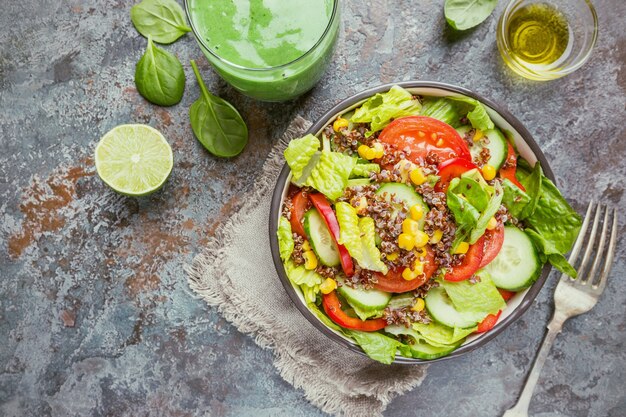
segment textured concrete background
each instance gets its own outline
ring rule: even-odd
[[[445,27],[441,0],[378,1],[354,0],[343,2],[343,28],[332,66],[315,90],[292,103],[269,105],[250,100],[233,91],[212,72],[191,35],[166,48],[181,57],[188,79],[183,102],[169,110],[151,105],[140,97],[133,84],[134,67],[147,42],[135,32],[128,16],[132,1],[0,0],[0,11],[0,416],[101,415],[321,416],[300,393],[280,378],[271,364],[271,352],[262,350],[190,294],[183,269],[230,212],[241,205],[272,144],[295,114],[314,119],[341,99],[364,88],[387,82],[415,79],[444,81],[467,87],[503,103],[526,124],[548,156],[564,194],[580,212],[592,196],[626,208],[626,131],[624,127],[626,80],[625,1],[596,0],[601,33],[592,60],[579,71],[563,79],[544,84],[524,81],[502,66],[495,44],[495,29],[504,1],[482,26],[460,35]],[[626,313],[624,304],[626,261],[624,239],[620,238],[619,254],[605,294],[593,312],[567,322],[544,369],[531,409],[534,415],[626,417]],[[551,312],[555,273],[530,310],[488,346],[459,359],[433,365],[423,386],[391,402],[386,416],[497,416],[514,402]],[[147,199],[119,197],[96,178],[91,154],[99,137],[115,125],[131,122],[149,123],[162,131],[174,148],[175,168],[166,188]],[[187,61],[197,59],[210,89],[235,104],[249,125],[252,142],[238,159],[224,160],[211,157],[193,137],[188,120],[188,107],[200,94]],[[618,232],[624,233],[624,214]]]

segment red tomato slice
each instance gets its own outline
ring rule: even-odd
[[[455,158],[444,161],[439,166],[439,173],[440,179],[435,186],[435,191],[442,192],[446,192],[450,182],[453,178],[460,177],[464,173],[478,167],[469,160],[462,158]]]
[[[300,235],[301,236],[306,237],[304,229],[302,224],[302,220],[307,208],[309,201],[307,196],[305,192],[301,190],[293,196],[292,201],[291,214],[291,218],[290,220],[292,231]]]
[[[443,122],[427,116],[409,116],[396,119],[383,129],[379,137],[380,141],[388,144],[398,149],[403,149],[407,147],[411,150],[411,154],[406,158],[414,162],[418,162],[418,158],[425,158],[430,151],[439,156],[440,162],[453,158],[463,158],[471,161],[471,155],[468,146],[454,128]]]
[[[484,252],[484,243],[485,237],[483,236],[474,244],[470,246],[468,251],[465,255],[465,257],[462,263],[448,270],[444,277],[445,280],[452,281],[460,281],[468,279],[473,276],[480,267]]]
[[[517,180],[516,176],[517,156],[515,155],[515,151],[512,145],[508,142],[508,152],[507,157],[503,166],[499,171],[500,177],[509,180],[519,188],[525,192],[525,187]]]
[[[324,195],[320,193],[310,194],[309,198],[326,223],[326,225],[330,231],[334,242],[338,249],[342,268],[347,276],[352,276],[354,273],[354,265],[351,257],[345,246],[338,244],[338,241],[340,233],[339,225],[335,215],[328,201]]]
[[[387,321],[381,318],[378,319],[362,320],[348,316],[345,312],[341,310],[341,305],[336,293],[336,291],[333,291],[328,294],[324,294],[322,299],[323,307],[327,315],[338,325],[345,328],[369,332],[380,330],[387,326]]]
[[[499,292],[505,301],[507,301],[513,297],[516,293],[514,292],[502,289],[498,289]]]
[[[488,315],[482,322],[478,324],[477,329],[474,333],[483,333],[488,331],[492,329],[496,324],[502,312],[501,310],[497,313]]]
[[[402,275],[403,268],[398,268],[391,270],[385,275],[378,273],[374,273],[377,277],[378,281],[373,288],[383,291],[394,293],[401,293],[414,290],[418,288],[429,280],[434,273],[438,269],[438,265],[435,263],[434,252],[427,246],[427,254],[425,258],[424,271],[423,275],[413,280],[408,281],[403,278]]]
[[[504,241],[504,226],[502,223],[498,223],[497,227],[494,229],[485,231],[484,238],[484,250],[483,257],[480,264],[479,268],[483,267],[490,263],[497,256],[501,249]]]

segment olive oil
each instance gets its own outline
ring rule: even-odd
[[[570,32],[568,22],[563,13],[548,4],[534,3],[520,8],[512,13],[504,29],[507,39],[511,57],[521,65],[532,70],[547,70],[558,67],[559,62],[563,62],[571,50],[570,41]]]

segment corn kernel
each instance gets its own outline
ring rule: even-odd
[[[314,252],[311,250],[309,250],[302,253],[305,260],[305,264],[304,265],[306,270],[314,270],[318,265],[318,261],[316,257]]]
[[[433,232],[433,236],[431,237],[429,242],[434,245],[440,242],[443,236],[443,231],[439,229],[438,229]]]
[[[436,146],[439,147],[443,147],[445,143],[443,139],[440,138],[436,143]]]
[[[481,130],[477,129],[476,130],[473,139],[474,142],[477,142],[481,140],[484,136],[483,132]]]
[[[419,167],[414,169],[410,172],[410,178],[412,182],[416,185],[421,185],[426,182],[426,178],[423,173],[421,169]]]
[[[421,231],[418,230],[417,233],[414,234],[414,238],[415,246],[416,247],[420,248],[425,246],[429,241],[429,237],[425,232]]]
[[[423,269],[424,267],[423,263],[418,259],[416,259],[413,264],[413,266],[412,271],[417,274],[420,275],[423,273]]]
[[[416,312],[420,312],[424,310],[425,306],[425,301],[421,298],[417,298],[419,299],[416,299],[415,303],[411,309],[412,311]]]
[[[398,246],[402,249],[409,251],[413,249],[415,244],[413,236],[405,233],[401,233],[398,238]]]
[[[334,279],[330,278],[326,278],[320,285],[320,291],[324,294],[328,294],[335,290],[337,287],[337,283]]]
[[[469,249],[469,243],[467,242],[461,242],[458,246],[454,252],[454,254],[466,254]]]
[[[341,117],[334,121],[333,125],[333,129],[335,132],[339,132],[339,131],[348,127],[349,125],[349,121],[346,119]]]
[[[405,268],[402,273],[402,278],[408,281],[409,281],[413,280],[417,278],[419,274],[416,273],[409,268]]]
[[[423,206],[420,204],[416,204],[410,207],[410,217],[414,220],[418,221],[419,220],[423,217],[424,211]]]
[[[310,251],[312,249],[308,241],[304,241],[304,244],[303,242],[302,247],[303,251]]]
[[[497,220],[492,216],[489,221],[486,227],[487,230],[494,230],[497,226]]]
[[[494,166],[487,164],[482,167],[482,171],[484,179],[488,181],[493,180],[496,175],[496,171]]]
[[[371,149],[366,145],[360,145],[357,150],[360,157],[364,159],[368,159],[366,157],[367,152]]]
[[[407,234],[414,235],[416,235],[419,231],[419,223],[412,219],[408,218],[403,221],[402,226],[402,231]]]
[[[383,157],[384,155],[384,148],[382,144],[378,142],[376,142],[372,147],[375,153],[375,158],[378,159]]]
[[[437,138],[437,134],[433,132],[431,135],[431,138],[434,140],[438,139]]]
[[[398,259],[399,255],[398,251],[393,253],[389,254],[386,255],[386,259],[392,262]]]
[[[424,137],[426,136],[425,132],[421,131],[418,131],[418,136],[420,137]]]
[[[370,160],[375,159],[376,157],[376,152],[374,149],[370,148],[368,148],[368,149],[365,153],[365,159]]]

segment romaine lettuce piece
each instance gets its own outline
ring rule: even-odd
[[[450,125],[455,128],[459,126],[462,115],[459,110],[459,106],[455,103],[443,97],[438,98],[427,98],[424,102],[421,113],[422,115],[434,118]]]
[[[465,103],[469,107],[467,111],[467,117],[473,127],[482,131],[493,129],[495,126],[488,114],[485,107],[479,101],[472,98],[461,96],[449,97],[449,99],[459,102]]]
[[[360,267],[366,269],[379,272],[386,274],[388,270],[387,266],[382,262],[380,252],[376,246],[375,241],[375,227],[373,219],[366,217],[359,219],[355,208],[345,202],[339,202],[335,204],[335,208],[340,229],[340,234],[339,243],[345,246],[349,253],[357,262]]]
[[[377,318],[382,317],[383,313],[384,310],[366,310],[362,309],[357,306],[350,304],[350,300],[346,300],[350,305],[354,311],[357,316],[362,320],[366,320],[372,318]]]
[[[294,242],[290,222],[286,218],[281,216],[279,220],[277,234],[279,246],[279,250],[280,256],[283,261],[287,260],[291,255],[293,251],[294,247]]]
[[[519,220],[523,220],[524,209],[529,205],[531,199],[527,194],[508,179],[504,179],[502,182],[503,194],[503,198],[502,203],[507,209],[512,216]]]
[[[354,123],[371,123],[371,131],[367,132],[368,136],[382,129],[392,120],[400,117],[419,114],[421,109],[421,104],[418,100],[413,98],[412,94],[406,90],[398,86],[393,86],[387,93],[379,93],[369,99],[359,108],[355,112],[350,120]]]
[[[441,283],[456,310],[462,313],[467,312],[473,312],[484,313],[484,315],[493,314],[506,307],[506,303],[500,294],[486,271],[481,270],[476,273],[481,278],[479,282],[473,283],[466,280],[456,282],[446,281],[442,281]]]
[[[296,285],[299,285],[305,299],[308,303],[315,302],[317,294],[319,293],[319,287],[324,278],[313,270],[308,270],[303,266],[298,266],[291,260],[287,260],[284,264],[286,273],[291,282]]]
[[[469,242],[470,244],[474,244],[485,232],[490,219],[496,214],[500,207],[504,193],[503,192],[502,187],[498,181],[495,184],[493,193],[487,205],[478,219],[475,226],[471,232]]]
[[[371,359],[375,360],[384,364],[390,364],[394,361],[397,350],[404,346],[402,343],[395,339],[376,332],[366,332],[351,330],[343,330],[346,334],[354,339],[357,343]]]
[[[368,178],[372,172],[376,173],[380,173],[381,169],[380,165],[373,163],[369,163],[363,164],[357,163],[353,168],[350,174],[350,178],[359,178],[363,177]]]
[[[315,166],[306,180],[305,184],[319,191],[331,200],[335,200],[341,196],[347,185],[350,174],[355,164],[355,160],[349,156],[336,152],[322,152],[319,162]]]
[[[292,140],[287,147],[284,152],[285,159],[291,170],[295,181],[300,180],[306,167],[313,156],[317,152],[320,147],[320,142],[318,138],[310,134],[301,138]]]
[[[434,346],[441,345],[452,345],[460,341],[477,329],[477,327],[465,328],[453,328],[434,322],[427,324],[416,322],[412,326],[426,341]]]
[[[493,129],[495,126],[488,114],[485,107],[477,100],[467,97],[462,96],[452,97],[451,96],[432,99],[427,99],[424,103],[421,114],[427,116],[440,120],[456,128],[461,124],[460,120],[464,115],[469,120],[473,128],[483,131]]]

